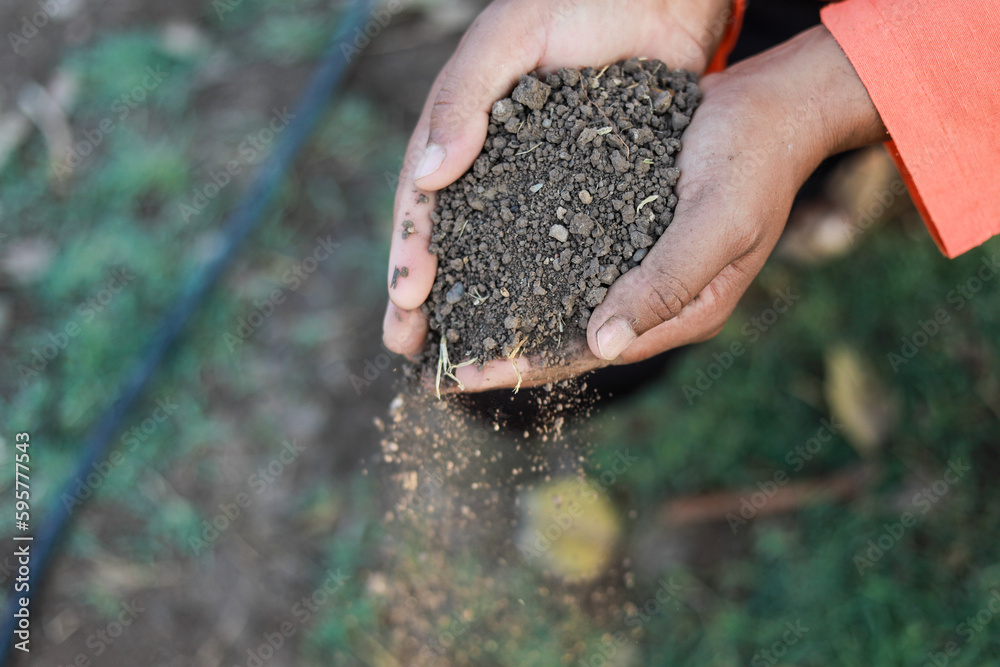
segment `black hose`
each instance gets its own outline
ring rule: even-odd
[[[267,158],[243,197],[223,225],[221,247],[192,278],[164,317],[154,337],[125,380],[120,397],[97,422],[86,441],[74,472],[70,474],[45,517],[33,542],[19,542],[31,545],[31,567],[27,592],[10,593],[0,646],[0,664],[6,664],[13,649],[18,620],[14,615],[19,606],[19,598],[28,597],[29,609],[71,516],[68,505],[57,501],[64,494],[73,496],[76,477],[85,477],[93,465],[102,458],[131,408],[143,393],[163,359],[249,234],[258,224],[282,177],[288,170],[326,104],[342,79],[349,63],[346,53],[359,51],[349,39],[355,28],[363,27],[369,0],[351,0],[332,42],[299,101],[295,114],[272,154]]]

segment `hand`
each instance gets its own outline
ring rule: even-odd
[[[609,363],[632,363],[681,345],[706,340],[718,333],[777,242],[799,187],[824,158],[837,152],[887,139],[886,131],[857,74],[828,31],[820,26],[768,51],[702,81],[704,98],[685,134],[678,164],[682,174],[677,190],[679,200],[672,224],[640,265],[617,280],[602,303],[591,315],[587,336],[588,350],[580,352],[577,363],[565,368],[532,368],[529,360],[518,360],[518,368],[528,384],[550,381]],[[470,366],[459,370],[458,376],[470,391],[517,384],[518,378],[509,362],[493,362],[480,371]]]
[[[517,362],[526,384],[548,382],[608,363],[632,363],[679,346],[708,339],[719,332],[778,241],[798,189],[824,158],[838,152],[888,139],[885,128],[856,72],[826,28],[817,26],[787,43],[702,80],[703,100],[686,131],[678,163],[682,175],[676,191],[679,199],[673,221],[640,266],[620,276],[591,316],[587,336],[588,347],[571,366],[531,370],[530,360]],[[458,377],[470,391],[517,384],[517,378],[509,361],[489,363],[481,372],[470,366],[458,370]]]
[[[432,224],[428,216],[436,205],[433,192],[453,182],[469,168],[481,151],[493,102],[508,95],[521,74],[531,71],[606,64],[639,55],[660,59],[672,66],[703,72],[714,53],[730,18],[730,0],[641,0],[625,3],[608,0],[497,0],[479,16],[435,81],[408,147],[396,194],[389,268],[390,300],[384,323],[384,342],[391,351],[413,355],[426,344],[427,322],[419,307],[429,295],[437,269],[437,258],[427,252]],[[412,232],[402,239],[404,221],[412,221]],[[396,268],[406,267],[406,277],[397,275]]]

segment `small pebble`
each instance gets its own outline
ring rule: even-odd
[[[669,108],[673,100],[673,94],[669,91],[661,91],[653,100],[653,109],[655,114],[664,114]]]
[[[549,236],[561,242],[567,241],[569,233],[567,229],[563,226],[559,224],[555,224],[550,228],[549,232]]]
[[[617,266],[610,264],[602,269],[598,277],[601,283],[608,285],[610,285],[620,276],[620,271]]]
[[[578,70],[566,68],[560,68],[558,71],[559,76],[564,84],[571,87],[576,86],[580,80],[580,74]]]
[[[588,205],[592,203],[593,199],[592,195],[586,190],[581,190],[578,194],[579,199],[583,204]]]
[[[549,96],[551,89],[548,85],[529,75],[521,75],[518,86],[514,90],[511,96],[513,100],[522,104],[533,110],[539,110],[543,107]]]
[[[630,241],[632,246],[636,248],[645,248],[653,245],[653,239],[647,234],[637,231],[632,231],[630,234]]]
[[[607,288],[600,287],[602,288],[594,288],[588,291],[586,298],[586,302],[588,306],[593,307],[600,305],[607,293]]]
[[[582,236],[589,236],[595,225],[594,220],[584,213],[578,213],[571,219],[569,230],[574,234]]]
[[[577,139],[577,145],[584,146],[591,142],[598,134],[596,128],[590,127],[586,127],[580,134]]]
[[[464,295],[464,286],[462,282],[456,282],[454,286],[446,293],[446,301],[450,304],[455,304],[459,302]]]
[[[402,224],[403,231],[401,235],[403,240],[405,240],[411,235],[416,234],[415,228],[414,224],[412,220],[404,220]]]
[[[503,124],[512,117],[514,110],[512,99],[505,98],[497,101],[493,105],[491,113],[492,119],[499,124]]]

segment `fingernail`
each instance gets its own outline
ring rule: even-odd
[[[613,360],[619,357],[624,350],[628,348],[637,337],[629,323],[621,317],[613,316],[600,329],[597,334],[597,344],[602,357],[607,360]]]
[[[422,159],[414,173],[414,180],[418,180],[427,176],[438,170],[445,159],[446,153],[444,148],[436,144],[428,144]]]

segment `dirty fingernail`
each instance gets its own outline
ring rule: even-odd
[[[422,159],[414,173],[414,180],[419,180],[435,172],[441,165],[445,158],[446,153],[444,148],[435,144],[428,144]]]
[[[637,336],[628,322],[621,317],[613,316],[600,329],[597,334],[597,344],[602,357],[607,360],[613,360],[619,357],[622,352],[630,346]]]

